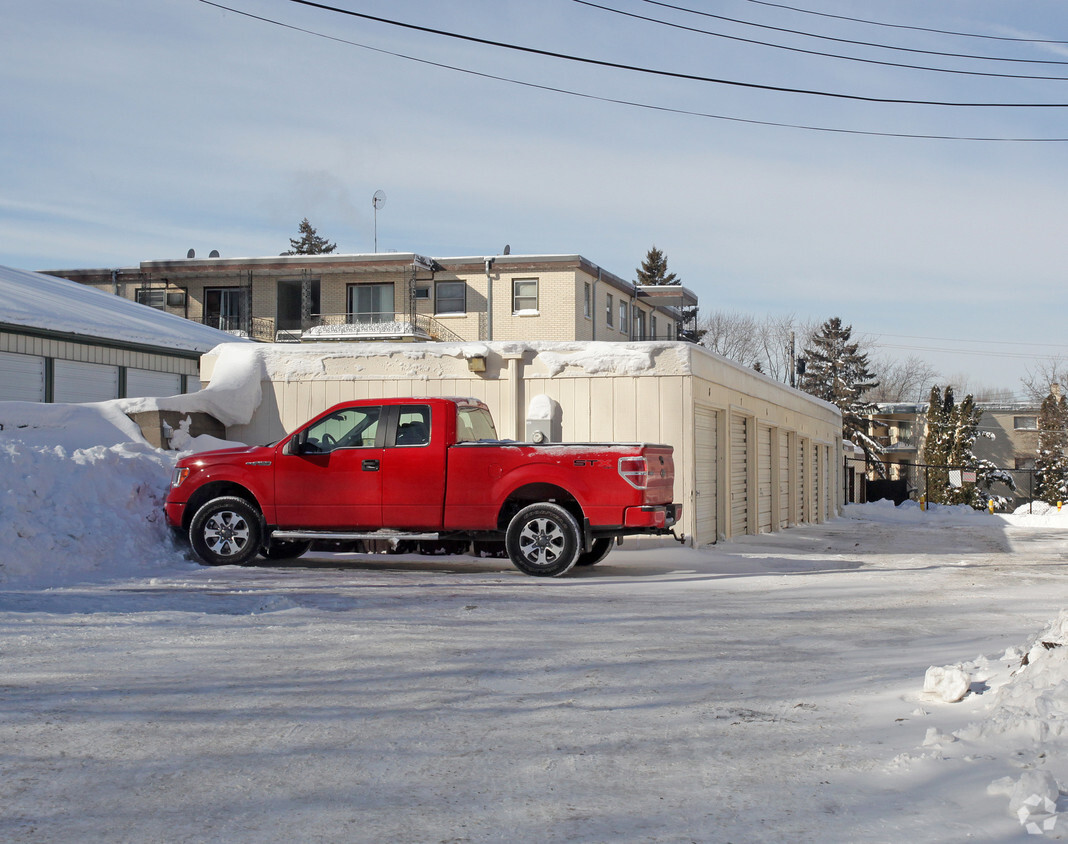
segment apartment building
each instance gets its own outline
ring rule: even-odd
[[[501,255],[433,259],[413,253],[373,254],[219,258],[144,261],[136,267],[113,269],[57,270],[49,272],[236,335],[266,342],[319,342],[332,340],[449,341],[523,340],[566,341],[584,340],[613,341],[686,339],[695,328],[684,321],[695,312],[697,297],[684,286],[640,287],[577,255]]]

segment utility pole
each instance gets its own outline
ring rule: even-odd
[[[789,383],[791,387],[796,387],[796,371],[795,348],[795,332],[791,331],[790,336],[789,359]]]

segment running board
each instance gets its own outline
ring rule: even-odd
[[[364,532],[327,531],[276,530],[271,535],[271,540],[287,541],[298,540],[436,540],[440,538],[440,533],[424,533],[395,531],[387,530]]]

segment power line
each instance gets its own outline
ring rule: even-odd
[[[1068,41],[1059,40],[1027,38],[962,32],[909,25],[895,24],[811,10],[765,0],[747,0],[755,4],[789,10],[804,14],[841,20],[881,27],[916,31],[969,38],[1046,45],[1068,45]]]
[[[915,339],[942,342],[955,342],[970,343],[979,342],[972,338],[951,338],[893,334],[885,333],[879,333],[870,336],[879,337],[893,337],[907,339]],[[981,342],[985,344],[1028,346],[1039,346],[1045,348],[1051,347],[1068,349],[1068,344],[1063,344],[1042,342],[1038,343],[1034,342],[985,339]]]
[[[808,49],[742,37],[676,23],[614,8],[586,0],[572,0],[578,4],[627,17],[693,33],[707,35],[737,42],[814,56],[882,66],[947,74],[1040,81],[1068,81],[1068,77],[1002,73],[997,72],[935,67],[853,56]],[[728,21],[816,38],[827,37],[776,27],[771,27],[702,12],[693,11],[692,13]],[[914,52],[959,58],[980,58],[948,53],[908,50]],[[834,38],[829,40],[865,46],[885,46]],[[683,8],[652,0],[644,1],[675,9]],[[992,61],[1030,61],[1019,59],[988,59]],[[1043,62],[1047,64],[1068,65],[1065,61]],[[886,47],[886,49],[905,50],[906,48]]]
[[[948,135],[872,131],[752,119],[684,109],[603,96],[478,71],[372,46],[304,28],[207,0],[197,0],[203,4],[285,29],[436,68],[548,92],[561,94],[588,100],[665,113],[752,125],[836,134],[904,139],[1006,143],[1068,143],[1068,137],[1011,137]]]
[[[703,82],[742,88],[829,98],[886,104],[918,105],[957,108],[1039,108],[1068,108],[1068,103],[1019,103],[940,101],[902,99],[859,95],[817,90],[786,87],[663,70],[540,49],[409,23],[344,9],[310,0],[288,0],[292,3],[409,30],[503,49],[596,66],[689,81]]]
[[[848,39],[738,19],[657,0],[642,0],[649,4],[723,21],[763,29],[838,43],[926,55],[986,61],[1016,63],[1066,65],[1067,61],[1049,59],[1029,59],[1010,57],[996,57],[920,49]],[[581,3],[584,0],[574,0]],[[618,11],[613,8],[608,11]],[[619,14],[629,14],[624,11]],[[1033,77],[1043,79],[1048,77]]]

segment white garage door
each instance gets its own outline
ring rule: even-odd
[[[118,367],[105,365],[73,361],[56,360],[54,364],[54,402],[59,403],[74,403],[103,401],[118,398]]]
[[[131,398],[144,397],[175,396],[181,394],[181,378],[179,374],[159,372],[131,368],[127,370],[127,383],[126,396]]]
[[[819,445],[813,444],[810,450],[810,457],[812,469],[811,487],[812,491],[812,522],[818,522],[823,521],[821,509],[820,493],[822,482],[822,476],[820,464],[820,454],[821,448]]]
[[[698,406],[695,410],[695,489],[696,493],[695,508],[695,529],[699,545],[715,542],[718,538],[717,505],[717,461],[718,413],[711,409]]]
[[[45,401],[45,358],[38,356],[0,352],[0,401],[20,401],[41,402]]]
[[[731,485],[731,536],[742,536],[748,532],[749,515],[748,510],[748,466],[747,421],[745,417],[736,414],[731,416],[730,427],[731,442],[730,449],[731,465],[730,469]]]
[[[789,525],[789,498],[790,488],[789,479],[790,471],[789,448],[789,433],[780,430],[778,441],[778,462],[779,512],[778,516],[780,528]]]
[[[758,427],[757,473],[758,483],[758,499],[759,515],[758,520],[759,532],[770,532],[772,528],[772,467],[771,463],[772,455],[772,428]]]

